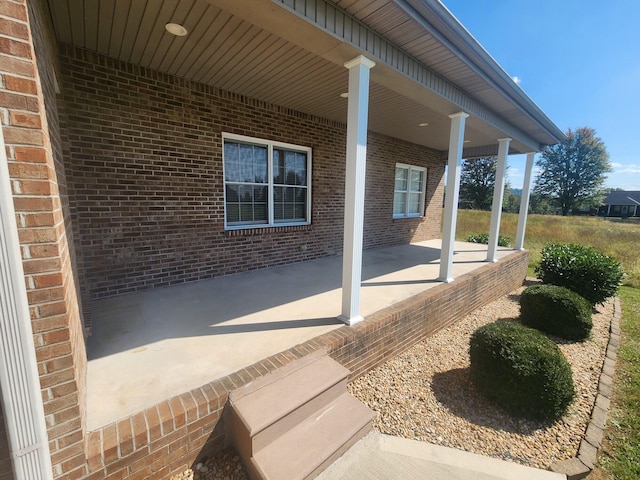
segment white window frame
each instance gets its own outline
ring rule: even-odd
[[[398,192],[395,188],[395,173],[398,168],[403,168],[408,170],[407,183],[407,190],[404,192],[406,196],[405,199],[405,208],[404,213],[400,214],[393,213],[393,219],[412,218],[419,218],[424,217],[426,192],[427,180],[427,168],[403,163],[396,163],[394,170],[394,181],[393,210],[395,213],[395,196]],[[423,172],[423,182],[422,189],[420,193],[420,204],[419,213],[408,213],[410,193],[417,193],[410,191],[410,186],[411,172],[413,171],[419,171]]]
[[[222,137],[223,190],[224,204],[224,230],[235,230],[278,227],[307,225],[311,225],[311,210],[312,188],[311,182],[312,162],[312,148],[281,142],[223,132]],[[232,141],[267,147],[267,174],[268,182],[264,184],[267,186],[267,206],[268,214],[266,223],[259,223],[227,224],[226,176],[225,171],[224,146],[226,141]],[[278,148],[307,154],[307,175],[305,188],[307,189],[306,216],[306,221],[274,221],[274,211],[273,150]]]

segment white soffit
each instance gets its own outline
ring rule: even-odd
[[[379,0],[340,1],[314,0],[66,0],[47,0],[58,40],[141,66],[346,124],[346,100],[340,97],[348,84],[344,62],[362,53],[378,63],[372,70],[370,130],[441,150],[448,149],[449,114],[463,109],[472,114],[467,123],[468,149],[497,150],[497,138],[507,135],[513,138],[513,153],[535,150],[543,143],[553,143],[553,135],[522,113],[522,108],[490,85],[482,83],[474,72],[421,27],[395,1]],[[188,36],[176,37],[165,30],[166,23],[178,23],[188,30]],[[416,125],[427,122],[430,126],[422,129]]]

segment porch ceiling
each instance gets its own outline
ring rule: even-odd
[[[44,0],[48,2],[56,35],[60,42],[72,44],[132,63],[322,117],[346,123],[347,101],[339,95],[347,90],[348,72],[342,65],[346,61],[364,51],[310,22],[305,1],[253,0]],[[463,51],[467,43],[446,37],[431,27],[444,20],[433,17],[427,22],[431,1],[339,0],[334,3],[354,19],[392,43],[410,58],[463,92],[512,130],[506,131],[474,114],[468,118],[466,131],[465,156],[496,154],[498,138],[512,135],[511,154],[535,150],[540,144],[557,142],[555,127],[518,87],[505,82],[506,72],[479,67],[470,60],[473,55],[487,55],[478,44],[479,52]],[[370,130],[443,151],[448,149],[450,114],[465,109],[417,83],[374,57],[378,64],[372,71],[369,124]],[[164,25],[170,22],[182,24],[190,31],[186,37],[177,37],[166,32]],[[445,17],[466,32],[437,1],[436,11],[446,12]],[[549,125],[543,125],[531,118],[531,112],[541,114]],[[282,7],[283,3],[302,12],[297,13]],[[318,9],[323,0],[311,3]]]

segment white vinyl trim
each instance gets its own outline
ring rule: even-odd
[[[312,183],[312,148],[283,142],[273,141],[259,138],[222,132],[222,139],[223,165],[223,173],[224,217],[224,226],[225,230],[236,230],[262,228],[307,225],[311,225]],[[268,151],[267,172],[268,181],[264,185],[268,187],[267,200],[268,218],[266,223],[237,223],[227,224],[227,210],[226,185],[237,182],[227,182],[225,172],[224,149],[224,145],[226,141],[233,141],[246,144],[262,146],[266,147]],[[273,178],[273,150],[280,148],[290,151],[305,153],[307,157],[307,162],[306,179],[307,185],[303,187],[307,190],[306,221],[274,221],[273,189],[274,185]]]
[[[405,194],[404,212],[401,214],[395,214],[395,194],[401,191],[395,190],[395,184],[394,186],[394,192],[393,219],[413,218],[420,218],[424,216],[426,192],[427,175],[428,173],[426,168],[402,163],[396,163],[396,169],[401,168],[407,170],[407,190],[400,192]],[[420,192],[419,213],[409,213],[410,193],[418,193],[410,190],[411,171],[419,171],[424,173]]]
[[[470,115],[465,112],[460,112],[449,115],[451,121],[447,168],[447,184],[445,195],[445,204],[443,221],[440,268],[439,280],[448,283],[453,282],[452,270],[459,195],[462,158],[465,124],[465,120]]]
[[[332,0],[272,0],[313,25],[346,43],[355,46],[359,51],[379,64],[388,66],[455,105],[459,108],[536,150],[541,147],[541,142],[509,122],[464,91],[450,80],[444,78],[384,36],[350,14]],[[513,81],[508,82],[504,71],[484,50],[439,0],[394,0],[396,4],[406,12],[416,23],[416,35],[420,35],[420,27],[435,37],[438,42],[458,56],[475,74],[488,81],[498,94],[507,98],[517,110],[523,113],[546,133],[559,142],[565,137],[561,131]],[[419,3],[441,19],[441,23],[438,28],[428,22],[410,3]],[[455,34],[458,45],[473,52],[473,58],[463,54],[452,42],[447,40],[443,33]],[[498,84],[489,77],[499,78]]]
[[[45,420],[37,368],[35,349],[20,249],[3,133],[0,125],[0,382],[2,394],[2,405],[13,469],[16,480],[49,480],[53,478]]]
[[[524,243],[528,210],[530,199],[531,179],[534,161],[535,152],[527,153],[525,170],[525,174],[518,221],[515,246],[515,250],[524,250]]]
[[[342,287],[342,304],[340,320],[351,326],[364,320],[360,312],[360,294],[362,271],[362,260],[366,172],[370,71],[376,64],[365,56],[358,56],[344,64],[349,71],[346,158],[345,183],[343,256]]]
[[[512,139],[508,137],[498,139],[499,144],[496,171],[496,178],[494,187],[491,218],[488,245],[487,262],[497,262],[497,251],[500,228],[500,224],[505,183],[507,158],[508,157],[509,145]]]

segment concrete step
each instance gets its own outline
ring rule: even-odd
[[[254,454],[247,466],[252,479],[271,480],[293,480],[314,478],[354,444],[371,430],[375,413],[346,392],[300,423]]]
[[[318,476],[316,480],[406,479],[458,480],[567,480],[566,475],[552,472],[450,448],[419,441],[386,435],[372,431]]]
[[[316,354],[302,359],[277,370],[231,393],[229,401],[231,408],[230,412],[232,436],[239,452],[243,458],[248,459],[267,445],[313,414],[327,405],[345,392],[349,371],[327,356]]]

